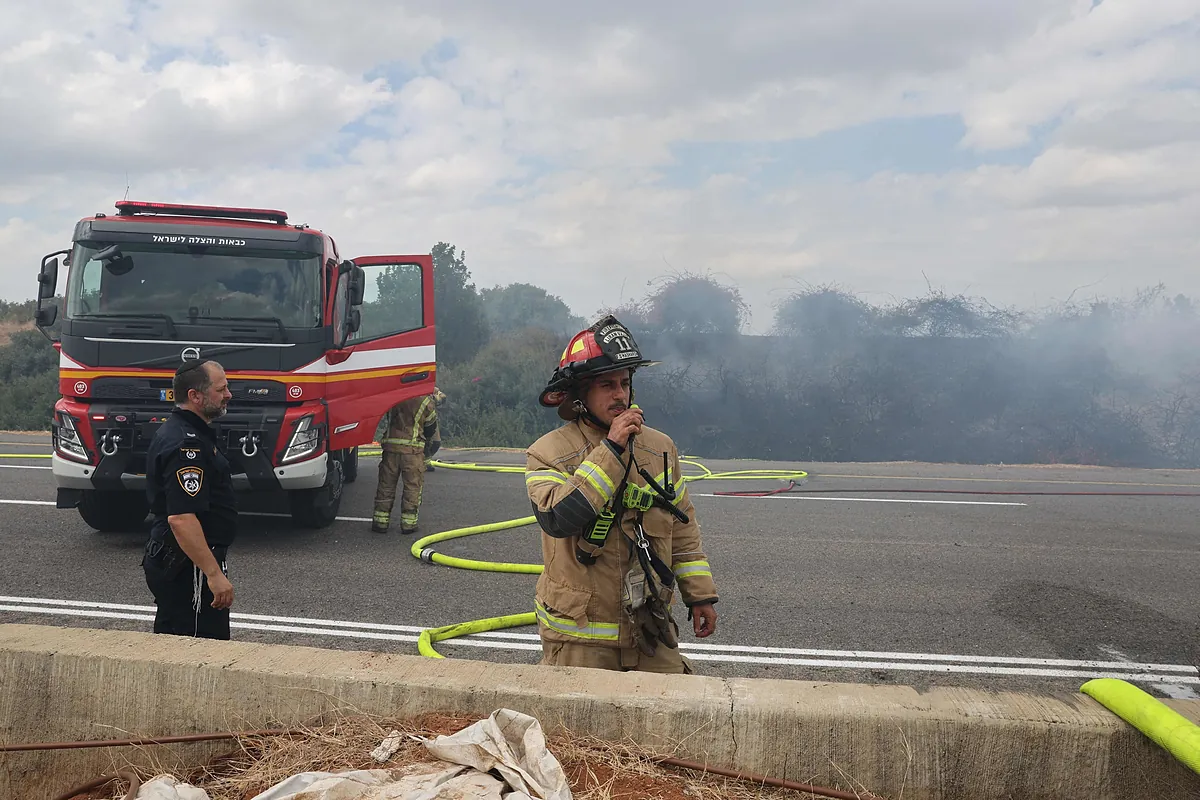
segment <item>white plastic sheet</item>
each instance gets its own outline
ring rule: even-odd
[[[525,796],[505,793],[506,786],[494,777],[458,765],[447,768],[446,764],[440,762],[432,764],[418,764],[391,770],[365,770],[337,773],[311,772],[295,775],[256,796],[253,800],[511,800],[522,800]]]
[[[509,709],[499,709],[490,716],[451,736],[441,736],[426,745],[431,753],[444,761],[473,767],[482,772],[497,771],[513,789],[544,800],[572,800],[569,783],[558,761],[547,748],[545,738],[539,723],[535,718]]]
[[[549,752],[539,722],[530,716],[501,708],[490,716],[453,735],[426,742],[427,749],[442,761],[396,769],[377,769],[338,773],[311,772],[295,775],[256,796],[253,800],[534,800],[571,800],[572,796],[566,776],[556,758]]]
[[[210,796],[204,790],[179,781],[170,776],[157,776],[141,785],[135,800],[210,800]]]

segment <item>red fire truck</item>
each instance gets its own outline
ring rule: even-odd
[[[232,462],[239,490],[286,492],[293,520],[305,527],[327,527],[338,514],[344,484],[357,476],[359,447],[372,441],[382,416],[399,401],[433,392],[436,366],[432,258],[428,255],[376,256],[342,260],[333,237],[303,224],[289,224],[287,214],[277,210],[118,201],[115,215],[100,213],[77,222],[70,248],[44,256],[39,275],[37,325],[50,337],[57,321],[61,395],[52,418],[53,466],[59,508],[77,508],[88,525],[102,531],[135,529],[146,519],[145,454],[152,437],[173,408],[172,376],[182,361],[213,358],[225,367],[233,397],[226,415],[213,422]],[[56,296],[60,255],[67,270],[61,321]]]

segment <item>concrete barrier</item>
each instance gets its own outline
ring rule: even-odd
[[[502,706],[533,714],[549,729],[560,727],[616,741],[629,737],[664,753],[780,777],[845,786],[847,776],[881,795],[919,800],[1047,798],[1101,800],[1200,797],[1200,778],[1094,701],[1080,694],[1041,696],[947,688],[918,691],[908,687],[615,673],[237,642],[216,642],[129,632],[0,624],[0,741],[5,743],[154,736],[291,725],[337,709],[406,718],[433,711],[483,716]],[[194,763],[231,746],[226,744],[1,754],[0,798],[48,797],[123,762]],[[1192,720],[1200,719],[1200,701],[1172,701],[1170,706]]]

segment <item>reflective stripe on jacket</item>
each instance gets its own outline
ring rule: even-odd
[[[622,455],[604,439],[602,433],[580,421],[570,422],[542,437],[527,450],[526,488],[541,528],[544,570],[536,586],[539,633],[548,641],[580,642],[615,647],[633,647],[632,635],[622,607],[621,588],[631,557],[628,537],[614,524],[603,547],[595,552],[596,562],[586,566],[575,558],[580,535],[590,530],[598,515],[614,497],[626,473],[627,453]],[[637,464],[663,485],[663,456],[666,452],[677,494],[676,504],[690,519],[686,525],[657,505],[644,513],[643,528],[656,555],[673,569],[682,599],[687,606],[718,599],[710,564],[702,549],[700,528],[688,493],[680,484],[679,452],[670,437],[645,425],[635,442]],[[624,531],[633,537],[637,511],[624,511],[619,519]],[[646,483],[634,466],[627,481],[644,487]]]
[[[424,430],[437,422],[436,404],[430,395],[411,398],[396,405],[388,412],[388,426],[385,436],[381,441],[382,448],[387,451],[398,452],[403,448],[423,448],[425,440]]]

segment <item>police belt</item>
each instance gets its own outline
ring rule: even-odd
[[[192,562],[176,541],[173,533],[169,532],[159,538],[152,534],[146,546],[145,551],[146,558],[154,563],[156,567],[165,572],[171,572],[175,571],[184,565]],[[227,556],[228,546],[224,545],[212,545],[208,548],[213,554],[218,563],[224,562]]]

